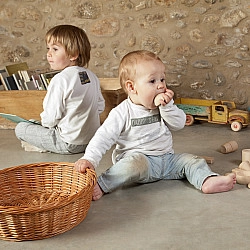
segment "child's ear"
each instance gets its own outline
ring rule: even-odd
[[[74,56],[70,56],[70,60],[71,62],[75,61],[78,57],[78,55]]]
[[[136,88],[135,90],[134,82],[130,80],[128,80],[125,82],[125,86],[126,88],[128,93],[136,93]]]

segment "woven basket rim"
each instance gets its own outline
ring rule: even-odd
[[[69,197],[65,199],[50,203],[41,205],[35,205],[31,207],[25,206],[0,206],[0,214],[18,214],[33,213],[42,212],[57,208],[61,208],[78,199],[78,197],[82,195],[85,191],[86,190],[82,189],[80,191]],[[31,168],[35,166],[36,168],[48,166],[47,165],[61,166],[74,167],[74,163],[64,162],[36,162],[38,163],[33,163],[20,165],[6,168],[0,170],[0,174],[5,172],[14,171],[17,169],[24,168]],[[85,173],[78,173],[80,174],[84,174],[92,176],[93,182],[92,184],[95,185],[96,181],[96,174],[94,170],[87,168]],[[39,164],[39,166],[36,165]]]

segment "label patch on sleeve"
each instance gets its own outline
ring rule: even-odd
[[[90,83],[90,80],[86,71],[81,71],[83,72],[79,72],[79,74],[80,80],[82,85],[89,83]]]

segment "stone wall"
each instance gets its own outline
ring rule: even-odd
[[[166,64],[167,72],[167,85],[174,90],[177,96],[210,99],[234,100],[239,108],[246,109],[250,106],[250,63],[249,39],[250,35],[250,0],[122,0],[94,0],[90,1],[84,0],[9,0],[0,2],[0,66],[26,60],[30,68],[41,68],[48,67],[46,60],[46,46],[44,40],[44,36],[47,30],[57,24],[71,24],[79,26],[86,30],[92,45],[90,68],[100,77],[117,77],[117,70],[119,62],[123,55],[130,51],[138,49],[148,49],[158,54]]]

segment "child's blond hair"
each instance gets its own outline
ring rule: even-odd
[[[127,93],[125,86],[126,81],[131,80],[133,81],[136,75],[136,64],[140,63],[141,60],[158,60],[162,62],[160,58],[155,54],[152,52],[145,50],[136,50],[138,51],[134,51],[130,52],[123,57],[120,63],[118,72],[120,84],[124,91]]]
[[[77,59],[75,61],[75,65],[83,67],[88,65],[90,58],[90,54],[91,46],[88,38],[84,30],[78,27],[71,25],[59,25],[50,29],[46,34],[45,39],[46,43],[52,42],[53,43],[58,43],[64,46],[66,52],[68,56],[72,56],[73,57],[77,56]]]

